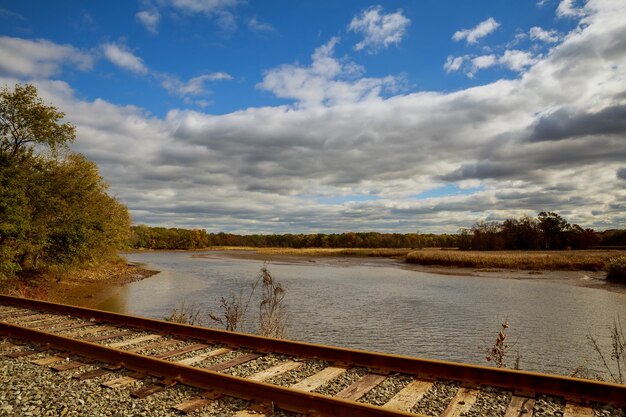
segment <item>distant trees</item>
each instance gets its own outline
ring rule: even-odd
[[[5,87],[0,92],[0,281],[21,271],[36,270],[52,265],[73,266],[113,256],[118,248],[127,243],[130,226],[130,218],[126,207],[107,194],[107,185],[99,175],[97,166],[80,154],[69,152],[68,145],[75,140],[75,127],[68,123],[59,123],[65,115],[53,106],[44,105],[33,85],[18,85],[12,90]]]
[[[458,235],[444,234],[439,235],[410,233],[410,234],[366,232],[359,233],[353,232],[338,234],[298,234],[254,235],[240,235],[224,233],[213,233],[209,234],[204,230],[140,226],[132,226],[131,247],[150,249],[194,249],[215,246],[231,246],[305,248],[313,247],[320,248],[410,248],[433,247],[456,247],[458,243]]]
[[[599,236],[591,229],[584,229],[578,225],[571,225],[562,217],[556,213],[541,211],[536,219],[525,216],[518,219],[507,219],[501,223],[494,222],[490,223],[478,222],[470,229],[461,230],[460,249],[471,250],[520,250],[557,249],[586,249],[596,245],[600,242]]]

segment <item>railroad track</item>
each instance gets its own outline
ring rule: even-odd
[[[203,393],[171,406],[181,413],[189,413],[207,406],[224,397],[232,397],[248,401],[248,406],[234,413],[237,417],[271,415],[276,411],[314,416],[362,416],[369,417],[423,415],[446,417],[466,416],[521,417],[565,416],[623,416],[626,411],[626,386],[543,374],[429,360],[266,338],[64,305],[4,296],[0,296],[0,333],[6,340],[0,344],[0,354],[13,359],[22,358],[60,372],[72,371],[78,380],[89,380],[123,370],[122,376],[108,379],[104,384],[112,388],[128,387],[134,397],[144,398],[179,384],[201,389]],[[148,378],[156,382],[135,389],[134,383]],[[67,361],[68,355],[76,355],[76,359]]]

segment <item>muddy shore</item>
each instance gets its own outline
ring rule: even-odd
[[[94,307],[109,298],[121,289],[124,285],[150,277],[158,273],[160,271],[149,270],[140,265],[129,263],[120,263],[76,272],[64,277],[58,281],[49,281],[37,283],[35,295],[39,294],[43,298],[49,301],[85,307]]]

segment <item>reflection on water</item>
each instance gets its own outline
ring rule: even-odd
[[[577,366],[587,362],[599,368],[585,338],[589,332],[598,336],[605,347],[609,344],[607,327],[619,316],[626,317],[626,295],[600,290],[538,281],[438,275],[404,269],[390,260],[342,260],[321,258],[309,263],[270,263],[269,268],[273,275],[287,290],[288,323],[287,330],[289,339],[431,358],[485,364],[484,351],[495,339],[501,319],[509,318],[511,341],[516,343],[512,351],[519,352],[523,369],[567,374]],[[129,261],[146,263],[163,272],[145,280],[132,283],[98,307],[107,310],[162,319],[183,302],[217,312],[219,297],[235,295],[253,284],[262,265],[262,261],[221,258],[200,259],[183,252],[129,254]]]

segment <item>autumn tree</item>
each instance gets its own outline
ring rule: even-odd
[[[36,87],[30,84],[24,85],[17,84],[12,91],[7,87],[0,89],[0,157],[7,159],[12,159],[29,152],[35,146],[44,146],[54,151],[61,147],[65,147],[75,139],[75,128],[72,124],[60,122],[65,115],[53,106],[46,105],[38,95]]]
[[[43,267],[55,265],[80,266],[86,263],[116,255],[116,249],[124,245],[128,237],[130,226],[130,219],[127,208],[107,194],[107,185],[100,176],[96,165],[81,155],[70,151],[68,146],[75,140],[75,127],[69,123],[61,121],[65,115],[53,106],[47,105],[40,99],[34,86],[17,84],[12,90],[5,87],[0,92],[0,280],[25,270],[39,270]]]

